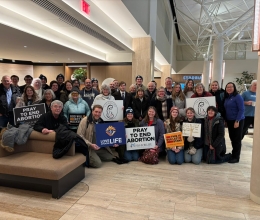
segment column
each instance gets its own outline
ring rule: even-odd
[[[224,44],[224,39],[220,37],[214,40],[213,47],[213,56],[212,79],[211,81],[218,81],[219,85],[221,85],[222,75],[223,58]]]
[[[210,70],[210,61],[209,61],[205,59],[204,62],[202,77],[202,81],[201,81],[203,85],[204,85],[206,90],[208,91],[209,89],[208,90],[209,86],[209,82]]]
[[[250,199],[255,202],[259,204],[260,204],[260,165],[259,161],[260,157],[260,147],[259,149],[260,138],[259,133],[260,135],[260,124],[256,122],[260,121],[260,116],[259,114],[255,114],[254,122],[255,120],[254,127],[253,143],[252,154],[252,160],[251,171],[250,190]],[[258,88],[256,92],[256,102],[255,113],[259,112],[260,108],[260,89]],[[260,75],[260,53],[258,53],[258,67],[257,78],[259,78],[258,75]]]
[[[132,82],[134,83],[137,75],[141,75],[143,78],[143,84],[146,86],[148,82],[152,80],[153,79],[154,65],[154,53],[155,47],[151,37],[144,37],[142,38],[134,38],[133,41],[133,47],[132,47],[134,52],[132,58]]]
[[[162,65],[161,68],[162,71],[161,76],[161,86],[165,87],[165,80],[167,77],[171,77],[171,65]],[[159,87],[159,86],[160,85],[156,86]]]

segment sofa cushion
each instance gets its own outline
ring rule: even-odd
[[[86,157],[83,155],[78,153],[73,156],[64,156],[59,159],[53,159],[51,154],[38,153],[34,152],[23,152],[17,153],[12,155],[0,158],[0,173],[13,175],[30,177],[46,179],[53,180],[59,180],[74,169],[82,164],[86,161]]]
[[[50,141],[55,142],[56,132],[52,132],[48,134],[43,134],[39,132],[35,131],[32,131],[31,135],[29,137],[30,140],[35,140]]]

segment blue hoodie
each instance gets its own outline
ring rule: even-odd
[[[244,113],[245,109],[244,108],[244,102],[242,97],[238,93],[235,97],[232,93],[228,98],[225,99],[224,105],[226,113],[226,120],[235,120],[239,121],[245,118]]]

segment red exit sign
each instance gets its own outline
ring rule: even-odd
[[[90,13],[90,6],[85,0],[81,0],[82,10],[84,12],[89,15]]]

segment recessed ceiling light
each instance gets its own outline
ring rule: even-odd
[[[25,49],[27,46],[24,46]]]
[[[37,61],[40,62],[42,61]]]
[[[4,59],[0,58],[1,61]]]
[[[73,60],[72,62],[74,62]]]
[[[58,62],[57,60],[56,62]]]
[[[15,62],[15,60],[12,60],[12,62]]]

